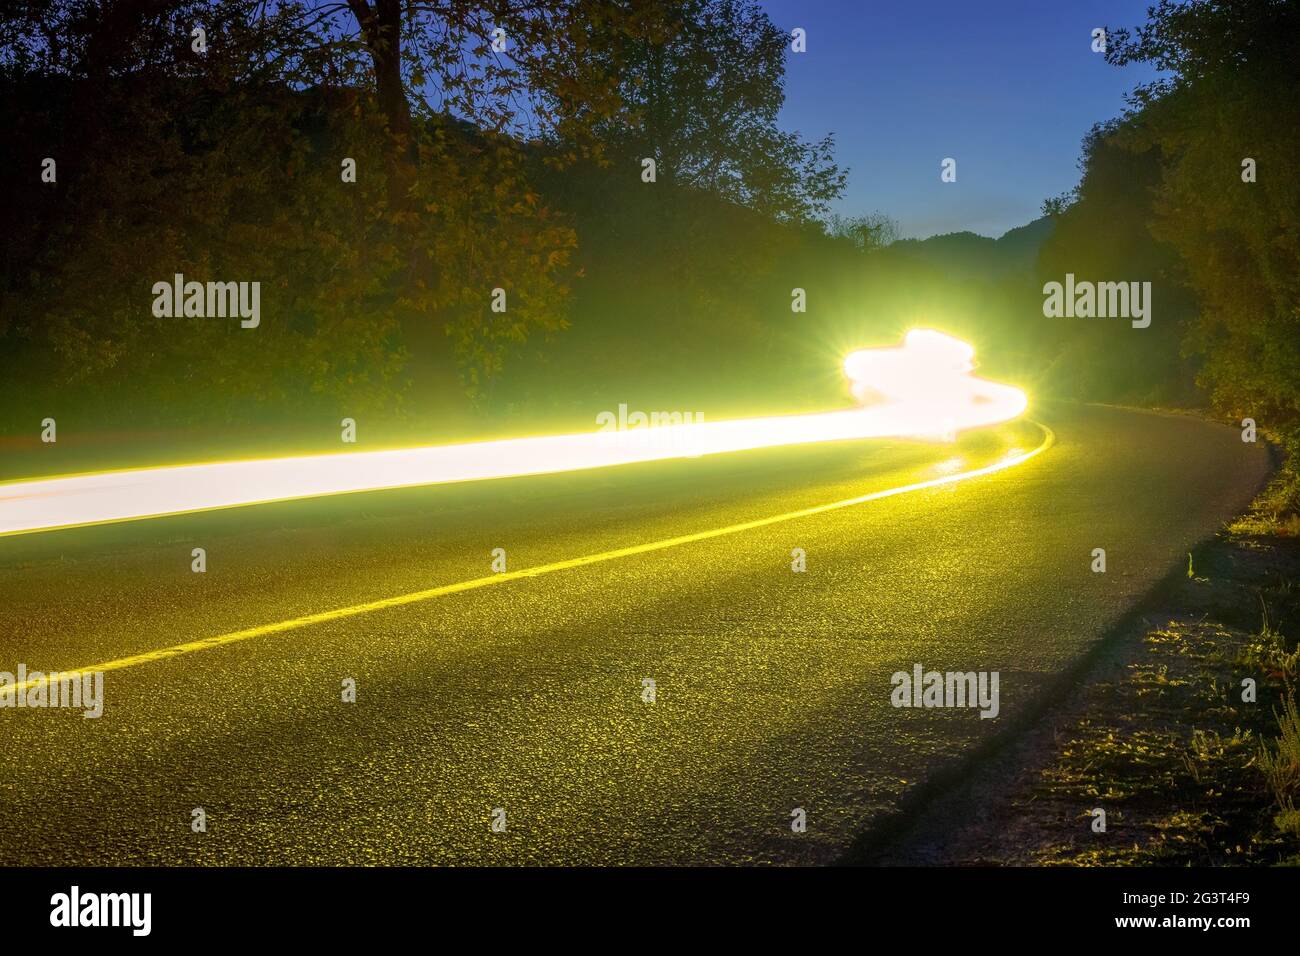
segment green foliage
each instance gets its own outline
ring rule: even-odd
[[[1276,715],[1280,735],[1271,743],[1261,742],[1258,757],[1258,764],[1280,810],[1278,821],[1279,828],[1300,836],[1300,828],[1296,827],[1296,800],[1300,793],[1300,712],[1297,708],[1294,688],[1288,687],[1282,711]]]
[[[6,313],[13,316],[9,332],[58,387],[73,385],[106,397],[147,397],[136,412],[146,421],[157,407],[184,403],[200,388],[221,404],[281,399],[293,391],[327,387],[383,344],[384,325],[344,341],[336,326],[347,319],[329,311],[339,291],[328,284],[296,286],[287,297],[280,276],[310,277],[339,225],[313,208],[306,191],[321,181],[310,173],[308,141],[294,127],[303,121],[302,105],[270,88],[230,83],[255,55],[228,19],[203,19],[210,43],[207,58],[186,58],[187,19],[200,11],[176,8],[146,23],[125,24],[111,12],[44,26],[65,29],[44,70],[9,77],[20,93],[9,102],[28,113],[26,136],[15,140],[16,189],[38,196],[27,209],[47,241],[6,259],[24,267],[6,278]],[[156,319],[152,314],[152,285],[180,272],[192,279],[262,280],[266,304],[278,316],[256,335],[240,334],[236,323]],[[58,189],[30,185],[40,151],[58,158]],[[327,360],[314,346],[334,334],[342,348]],[[312,293],[326,309],[310,309]],[[113,48],[113,62],[105,62],[104,46]],[[32,104],[46,109],[32,117]]]
[[[880,212],[874,212],[852,217],[834,215],[829,218],[827,231],[833,237],[846,240],[861,251],[873,251],[890,245],[901,238],[901,229],[897,221]]]
[[[1,335],[39,385],[94,396],[93,406],[133,407],[136,419],[262,420],[320,404],[352,413],[394,408],[403,396],[403,368],[410,350],[453,354],[472,395],[501,368],[510,345],[563,327],[568,259],[575,237],[528,183],[536,164],[521,141],[423,110],[395,153],[392,117],[365,82],[366,54],[295,3],[267,12],[260,3],[169,3],[104,8],[91,4],[35,5],[5,35],[6,125],[20,131],[5,147],[15,212],[40,241],[22,247],[7,228]],[[178,273],[191,280],[261,281],[263,324],[254,332],[223,320],[155,318],[151,286]],[[43,155],[59,159],[58,189],[31,189]],[[507,287],[511,306],[505,317],[489,313],[491,289]],[[192,22],[206,29],[207,53],[194,54],[188,44]],[[37,397],[13,375],[10,386],[51,408],[52,395]],[[342,158],[356,160],[356,183],[342,181]],[[469,81],[455,88],[482,94],[483,84]]]
[[[1190,3],[1161,1],[1142,28],[1115,36],[1109,56],[1116,64],[1144,60],[1170,72],[1169,77],[1136,91],[1134,113],[1116,140],[1133,151],[1157,150],[1161,158],[1160,178],[1153,191],[1151,233],[1179,253],[1187,282],[1197,295],[1201,311],[1191,330],[1188,347],[1204,359],[1202,378],[1218,407],[1234,417],[1248,415],[1281,431],[1300,425],[1300,184],[1292,172],[1300,152],[1300,103],[1293,94],[1300,84],[1300,61],[1295,52],[1300,30],[1300,6],[1276,0],[1219,0]],[[1242,182],[1244,159],[1256,162],[1258,182]]]
[[[1078,398],[1114,402],[1180,404],[1192,400],[1193,365],[1179,359],[1180,345],[1196,305],[1183,284],[1180,260],[1173,249],[1154,240],[1150,232],[1151,194],[1161,176],[1161,155],[1157,149],[1131,150],[1117,145],[1121,124],[1095,126],[1083,143],[1083,178],[1073,194],[1055,203],[1054,231],[1044,245],[1038,265],[1039,280],[1062,282],[1068,272],[1078,281],[1150,281],[1152,285],[1152,326],[1134,331],[1128,323],[1105,320],[1044,320],[1043,351],[1056,356],[1050,377],[1055,389]]]
[[[778,221],[807,222],[826,213],[829,204],[844,188],[847,174],[832,162],[832,138],[812,143],[778,128],[777,117],[784,100],[784,71],[790,40],[753,0],[654,0],[641,5],[637,30],[617,32],[593,21],[583,40],[591,70],[601,70],[618,93],[618,108],[603,113],[592,106],[593,130],[610,162],[632,175],[642,158],[655,158],[660,191],[689,190],[729,200]],[[559,94],[543,85],[549,102]]]
[[[665,302],[741,337],[752,318],[733,293],[799,236],[760,226],[761,244],[708,246],[720,230],[741,233],[775,220],[807,224],[844,185],[825,143],[810,145],[778,129],[786,39],[752,2],[612,4],[598,0],[540,0],[524,4],[321,3],[188,0],[103,5],[89,0],[17,3],[0,20],[1,118],[14,135],[0,142],[0,160],[17,172],[4,186],[0,342],[7,358],[3,400],[11,407],[110,412],[131,407],[135,419],[249,421],[310,410],[426,410],[455,378],[474,402],[492,399],[511,360],[538,353],[568,325],[574,280],[587,267],[603,268],[604,286],[642,278],[637,262],[654,256],[670,276],[686,261],[709,267],[678,272]],[[154,318],[151,287],[178,273],[191,280],[261,281],[263,323],[254,333],[229,320]],[[649,224],[627,267],[596,250],[577,260],[578,222],[593,245],[630,214]],[[653,204],[622,158],[640,155],[651,130],[665,175]],[[58,157],[58,187],[32,188],[42,156]],[[357,182],[340,180],[342,158],[356,159]],[[189,47],[194,24],[206,30],[206,52]],[[507,312],[489,309],[495,287],[506,291]],[[506,51],[492,48],[496,27],[505,30]]]

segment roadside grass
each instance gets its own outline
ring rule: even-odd
[[[1229,534],[1197,557],[1197,575],[1179,587],[1174,603],[1182,613],[1144,635],[1139,651],[1116,676],[1085,686],[1073,720],[1058,731],[1053,754],[1018,801],[1021,811],[1039,814],[1047,821],[1026,863],[1075,866],[1300,865],[1300,717],[1294,693],[1300,654],[1294,635],[1300,631],[1300,554],[1279,554],[1268,540]],[[1108,827],[1103,834],[1092,831],[1092,809],[1105,808]],[[1254,681],[1254,701],[1247,681]]]
[[[1300,589],[1293,578],[1272,582],[1259,590],[1262,624],[1243,651],[1241,660],[1246,666],[1260,670],[1285,682],[1289,687],[1294,681],[1300,668],[1300,646],[1279,629],[1280,621],[1300,612]]]
[[[938,804],[929,815],[873,858],[879,862],[954,865],[1146,866],[1300,865],[1300,711],[1295,696],[1300,677],[1300,488],[1300,440],[1284,445],[1294,453],[1248,510],[1212,542],[1188,556],[1187,567],[1148,604],[1143,620],[1101,653],[1089,671],[1043,723]],[[1105,811],[1105,830],[1099,828],[1098,808]]]
[[[1300,449],[1293,449],[1277,473],[1244,514],[1228,525],[1229,534],[1251,536],[1271,536],[1294,538],[1300,537]]]
[[[1300,791],[1300,713],[1297,709],[1294,687],[1289,684],[1281,712],[1277,714],[1280,734],[1271,744],[1267,741],[1262,742],[1259,750],[1258,763],[1275,798],[1277,810],[1273,820],[1277,829],[1300,840],[1300,813],[1295,804]]]
[[[1253,766],[1259,747],[1259,723],[1247,705],[1235,706],[1233,689],[1222,673],[1227,662],[1215,648],[1228,634],[1220,628],[1198,622],[1175,622],[1146,636],[1144,660],[1132,664],[1118,681],[1093,687],[1103,718],[1082,718],[1065,734],[1055,762],[1042,770],[1033,798],[1050,804],[1073,805],[1081,814],[1067,839],[1048,841],[1034,862],[1076,865],[1206,865],[1279,861],[1286,851],[1280,839],[1265,830],[1259,811],[1264,783]],[[1107,832],[1092,833],[1088,817],[1093,806],[1107,810]]]

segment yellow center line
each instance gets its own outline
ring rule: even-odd
[[[653,552],[751,530],[921,490],[947,485],[995,473],[1021,464],[1044,452],[1054,444],[1055,436],[1050,427],[1034,422],[1044,433],[1044,440],[1033,450],[975,469],[772,516],[524,569],[500,573],[226,633],[68,671],[57,672],[0,687],[0,694],[15,694],[56,679],[124,669],[269,635],[426,601],[450,595],[627,557]]]

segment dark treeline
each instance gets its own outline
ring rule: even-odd
[[[818,220],[844,183],[828,142],[810,143],[777,128],[787,37],[750,3],[737,0],[615,4],[600,0],[550,0],[498,4],[180,2],[67,0],[7,5],[0,40],[7,169],[0,335],[5,357],[5,404],[17,414],[58,407],[117,427],[142,422],[255,421],[332,411],[419,417],[510,400],[498,389],[512,360],[517,371],[557,348],[572,324],[657,319],[727,297],[727,286]],[[196,281],[260,281],[264,321],[253,333],[230,321],[154,316],[152,286],[177,274]],[[701,229],[725,229],[727,220],[763,230],[759,239],[722,251]],[[626,293],[616,305],[577,307],[585,282],[598,303],[603,282]],[[645,157],[656,161],[655,183],[642,181]],[[495,289],[505,290],[504,311],[492,311]],[[718,313],[707,325],[724,333],[728,316]]]
[[[261,423],[360,413],[416,427],[587,416],[622,402],[711,414],[832,404],[844,398],[838,363],[849,348],[894,342],[910,327],[927,323],[970,338],[988,371],[1045,393],[1094,400],[1188,404],[1208,393],[1222,410],[1285,431],[1300,414],[1296,185],[1288,172],[1298,134],[1294,4],[1256,0],[1157,6],[1148,25],[1112,37],[1113,61],[1153,60],[1170,78],[1135,94],[1131,113],[1086,138],[1079,189],[1047,205],[1048,217],[995,241],[967,234],[901,242],[888,216],[830,217],[846,178],[829,141],[810,142],[777,126],[790,37],[748,0],[566,0],[436,5],[383,0],[301,3],[56,0],[7,4],[0,23],[4,182],[0,315],[3,427],[14,432],[57,410],[104,429],[195,423]],[[1044,318],[1042,284],[1069,271],[1082,279],[1153,281],[1154,320],[1147,330],[1122,322]],[[262,324],[254,331],[224,319],[155,317],[151,287],[180,273],[190,280],[261,281]],[[1256,160],[1258,181],[1242,183],[1242,159]],[[791,311],[793,289],[806,291],[807,312]],[[505,290],[505,312],[492,311],[496,288]]]
[[[1144,25],[1112,34],[1107,56],[1112,63],[1148,62],[1162,71],[1162,78],[1135,91],[1125,117],[1096,127],[1085,141],[1082,182],[1073,193],[1047,204],[1057,223],[1039,261],[1043,275],[1058,277],[1067,270],[1088,278],[1144,277],[1154,281],[1155,319],[1150,329],[1116,338],[1095,327],[1082,330],[1075,364],[1090,366],[1097,380],[1127,383],[1139,399],[1145,382],[1152,401],[1186,398],[1192,376],[1219,411],[1235,419],[1249,417],[1293,446],[1300,421],[1300,187],[1292,169],[1300,150],[1300,7],[1290,0],[1212,0],[1191,3],[1160,0]]]

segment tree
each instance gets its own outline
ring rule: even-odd
[[[781,221],[808,222],[820,217],[844,188],[846,174],[832,161],[832,138],[809,143],[796,133],[781,130],[776,122],[784,99],[784,77],[788,38],[752,0],[650,0],[640,4],[634,30],[612,31],[593,23],[581,43],[594,65],[611,81],[619,96],[579,112],[592,116],[591,132],[608,156],[629,169],[646,157],[656,160],[658,181],[672,191],[709,193]],[[555,88],[542,82],[545,103],[561,96]]]
[[[899,240],[901,236],[901,230],[898,222],[883,213],[875,212],[852,217],[845,217],[833,214],[828,221],[828,233],[835,238],[848,240],[859,250],[868,252],[885,247]]]
[[[370,410],[391,403],[403,351],[384,284],[398,263],[385,235],[383,178],[361,177],[353,188],[340,183],[341,142],[362,169],[380,167],[375,131],[348,109],[348,96],[292,88],[276,74],[275,52],[294,49],[301,36],[286,16],[257,17],[253,2],[224,4],[125,2],[117,4],[36,4],[29,19],[7,34],[4,61],[14,135],[11,193],[41,239],[26,249],[7,246],[3,311],[16,319],[5,335],[47,403],[73,386],[98,398],[91,405],[129,407],[136,422],[170,418],[263,419],[322,400]],[[256,331],[241,330],[235,321],[154,316],[151,287],[180,273],[190,279],[259,282],[264,322]],[[57,189],[32,188],[42,154],[58,159]]]
[[[1039,282],[1063,282],[1067,272],[1078,282],[1137,281],[1152,282],[1152,324],[1140,332],[1121,322],[1040,318],[1040,351],[1057,356],[1047,380],[1050,388],[1088,400],[1173,403],[1190,397],[1192,372],[1179,357],[1179,348],[1195,309],[1185,285],[1184,267],[1174,247],[1152,238],[1153,192],[1161,181],[1163,162],[1159,148],[1137,150],[1126,145],[1127,124],[1114,122],[1095,126],[1084,139],[1080,163],[1083,173],[1080,184],[1063,198],[1038,260]]]
[[[194,413],[247,417],[250,403],[273,399],[281,408],[322,398],[389,407],[398,399],[400,366],[414,349],[437,376],[447,374],[438,356],[449,346],[472,393],[501,371],[506,353],[531,335],[562,329],[572,232],[531,184],[543,155],[522,138],[524,121],[577,136],[562,96],[549,116],[521,100],[537,77],[575,64],[566,23],[594,5],[586,0],[535,0],[495,4],[367,2],[268,5],[254,0],[60,0],[16,4],[0,25],[0,66],[9,95],[6,127],[17,134],[0,147],[19,175],[7,180],[2,336],[40,362],[46,379],[178,396],[204,382],[225,394]],[[268,321],[256,335],[233,335],[215,323],[155,320],[148,312],[148,284],[176,273],[263,280]],[[30,184],[46,154],[59,157],[58,187],[38,192]],[[580,76],[564,87],[587,103],[601,103],[602,90],[581,87]],[[492,288],[507,287],[510,307],[502,316],[488,311]],[[357,182],[342,183],[338,164],[346,156],[356,161]],[[190,40],[197,26],[207,39],[201,52]],[[491,49],[503,28],[508,50]]]
[[[403,298],[407,342],[424,351],[431,351],[429,315],[437,315],[454,346],[467,387],[475,397],[502,370],[506,350],[525,342],[533,330],[549,333],[565,328],[566,269],[576,236],[543,201],[534,183],[539,158],[559,166],[592,152],[589,117],[612,112],[616,89],[586,68],[580,40],[592,26],[618,35],[631,19],[603,0],[501,0],[493,4],[404,0],[351,0],[310,4],[295,11],[296,19],[313,32],[315,44],[349,61],[357,41],[368,57],[380,117],[388,136],[389,205],[396,224],[413,231],[429,225],[433,231],[408,238]],[[487,291],[508,286],[510,304],[504,319],[487,313]],[[544,134],[566,140],[571,148],[542,157],[528,142]],[[556,93],[544,101],[532,94],[541,85]]]
[[[1291,93],[1300,86],[1300,62],[1295,52],[1300,35],[1300,6],[1281,0],[1218,0],[1189,3],[1159,2],[1141,28],[1115,32],[1108,58],[1118,65],[1142,60],[1160,68],[1166,75],[1134,92],[1132,117],[1118,141],[1135,150],[1158,149],[1163,159],[1153,203],[1151,233],[1177,250],[1185,266],[1186,279],[1200,300],[1200,312],[1187,346],[1205,359],[1202,380],[1218,406],[1235,417],[1249,416],[1285,431],[1300,425],[1300,186],[1292,172],[1300,147],[1300,103]],[[1247,175],[1247,160],[1253,160],[1254,176]]]

